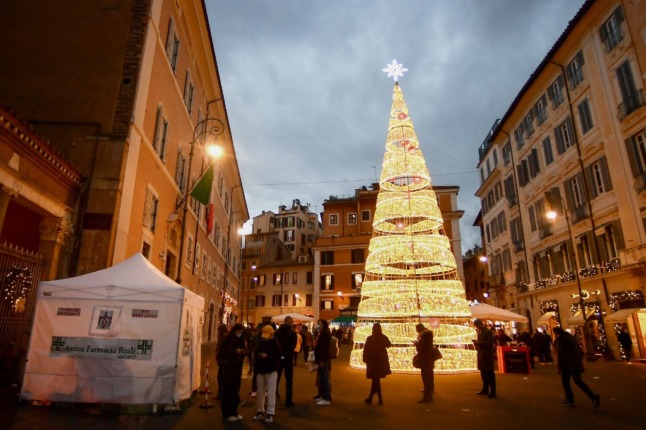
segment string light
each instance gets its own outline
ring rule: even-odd
[[[422,152],[399,85],[395,84],[388,132],[373,225],[373,235],[370,241],[360,302],[357,313],[357,326],[354,333],[354,346],[350,361],[351,368],[365,369],[362,358],[363,346],[372,329],[373,323],[380,323],[384,334],[389,337],[393,346],[388,349],[391,371],[398,373],[419,373],[412,365],[412,358],[415,353],[414,342],[417,338],[416,325],[421,322],[434,331],[434,343],[442,349],[443,359],[436,362],[435,373],[462,373],[475,371],[477,367],[477,354],[471,340],[477,337],[475,329],[470,325],[471,314],[448,237],[444,234],[443,219]]]
[[[14,265],[8,272],[4,279],[2,287],[2,301],[7,304],[13,309],[18,312],[24,311],[27,297],[32,286],[32,272],[27,268],[22,268]]]

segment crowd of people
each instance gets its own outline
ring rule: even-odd
[[[331,381],[332,359],[337,357],[333,349],[342,343],[352,344],[354,331],[352,327],[331,329],[327,320],[319,319],[311,333],[306,325],[295,325],[292,317],[287,316],[279,327],[272,323],[258,325],[246,328],[239,323],[229,329],[224,325],[218,326],[218,340],[216,348],[216,359],[218,367],[216,399],[221,400],[222,417],[227,423],[244,419],[238,412],[242,374],[245,360],[249,363],[248,376],[252,377],[250,397],[256,398],[256,412],[252,420],[273,423],[277,400],[281,398],[279,387],[281,378],[285,379],[284,405],[289,408],[295,406],[293,399],[293,374],[300,355],[316,374],[315,381],[316,393],[314,400],[317,406],[330,406],[332,399],[332,386]],[[478,336],[472,341],[477,352],[477,365],[482,381],[482,389],[475,394],[497,398],[495,370],[496,346],[515,345],[527,346],[530,352],[530,365],[535,368],[535,356],[544,364],[553,364],[552,348],[557,352],[558,367],[565,395],[564,405],[574,406],[574,395],[570,385],[570,379],[590,398],[596,409],[600,404],[600,396],[592,391],[582,380],[583,363],[581,350],[574,336],[558,327],[553,329],[555,340],[545,331],[539,329],[532,335],[528,328],[513,338],[500,329],[494,331],[478,318],[473,321]],[[366,366],[366,378],[371,380],[370,391],[364,402],[371,405],[376,395],[378,405],[384,404],[380,381],[391,373],[388,351],[392,344],[379,323],[375,323],[363,347],[362,358]],[[435,389],[434,373],[435,361],[442,357],[434,343],[433,331],[420,322],[416,327],[417,339],[414,343],[416,354],[415,367],[420,369],[423,388],[420,403],[432,402]],[[629,354],[630,346],[626,345]]]

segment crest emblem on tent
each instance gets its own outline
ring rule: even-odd
[[[111,327],[112,323],[113,311],[107,310],[101,310],[100,313],[97,324],[97,328],[100,329],[105,330],[109,330]]]

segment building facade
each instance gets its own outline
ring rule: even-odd
[[[4,104],[30,123],[82,177],[77,199],[68,214],[69,232],[52,258],[44,279],[60,278],[87,273],[113,265],[139,251],[169,277],[205,298],[204,341],[213,340],[217,321],[232,322],[230,313],[236,301],[240,276],[241,241],[236,230],[249,218],[241,182],[204,2],[196,0],[127,0],[119,2],[87,2],[78,0],[67,3],[65,9],[51,2],[3,3],[0,8],[2,40],[10,41],[0,64],[0,93]],[[204,205],[188,195],[213,162],[214,180]],[[205,153],[213,139],[225,151],[215,163]]]
[[[475,194],[481,199],[484,245],[489,255],[489,285],[509,308],[529,317],[533,326],[559,324],[574,330],[589,355],[623,355],[615,337],[623,324],[627,325],[641,357],[645,356],[644,334],[646,329],[646,316],[638,310],[644,307],[644,285],[646,261],[646,192],[644,146],[646,142],[646,107],[644,78],[646,69],[646,5],[640,2],[591,0],[586,2],[528,80],[502,118],[495,123],[479,149],[480,187]]]
[[[318,239],[314,248],[314,300],[318,313],[315,317],[332,320],[340,316],[341,312],[350,314],[355,313],[359,303],[364,273],[365,260],[368,254],[368,248],[372,233],[372,226],[379,189],[379,183],[373,183],[370,187],[365,186],[355,190],[354,196],[336,197],[332,196],[323,203],[324,210],[321,216],[323,227],[323,235]],[[461,280],[464,280],[459,222],[464,212],[457,208],[457,195],[460,187],[452,186],[433,186],[444,220],[444,228],[455,257]]]

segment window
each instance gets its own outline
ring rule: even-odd
[[[583,82],[584,78],[583,71],[584,59],[583,55],[580,50],[576,55],[574,59],[569,63],[565,69],[566,75],[567,80],[571,89],[574,90],[579,84]]]
[[[151,245],[148,243],[144,241],[142,245],[142,250],[141,252],[144,257],[149,260],[150,260]]]
[[[645,104],[643,93],[638,92],[636,86],[629,60],[627,60],[616,69],[616,73],[619,87],[622,99],[622,103],[618,106],[618,116],[620,120],[622,120],[638,108]]]
[[[334,289],[334,275],[331,274],[321,275],[321,290],[324,291],[329,291]]]
[[[347,214],[347,221],[349,225],[356,225],[357,223],[357,214],[355,213],[351,213]]]
[[[289,280],[290,279],[289,276],[290,275],[289,272],[285,272],[284,275],[284,284],[288,284],[290,283]]]
[[[334,304],[333,300],[322,300],[321,303],[321,309],[328,310],[333,310],[334,308]]]
[[[548,97],[550,100],[553,111],[555,109],[564,102],[563,90],[564,84],[563,76],[559,75],[558,77],[551,85],[548,89]]]
[[[279,293],[278,295],[273,295],[272,298],[272,306],[274,307],[278,307],[282,306],[282,297]]]
[[[538,100],[534,106],[534,114],[536,118],[538,126],[542,124],[547,120],[547,109],[546,111],[547,99],[544,93],[541,98]]]
[[[298,282],[298,272],[293,272],[292,275],[292,282],[293,284],[297,284]]]
[[[502,154],[504,166],[507,166],[511,161],[511,155],[512,157],[511,150],[511,142],[507,142],[503,147],[502,150]]]
[[[282,274],[280,273],[274,273],[273,276],[273,285],[280,285],[281,283],[282,278]]]
[[[333,265],[334,263],[334,251],[322,251],[321,254],[321,265]]]
[[[371,211],[369,210],[362,210],[361,213],[361,222],[367,222],[371,221]]]
[[[359,287],[359,289],[362,285],[363,281],[363,273],[353,273],[351,276],[351,288],[354,290]]]
[[[593,124],[591,112],[588,100],[584,99],[578,106],[578,110],[582,133],[585,134],[593,127]]]
[[[572,211],[576,208],[581,206],[585,203],[583,191],[583,176],[580,172],[578,174],[566,181],[565,180],[564,186],[566,194],[566,200],[568,209]]]
[[[192,104],[194,92],[194,86],[191,80],[190,73],[188,70],[186,73],[185,81],[183,99],[186,107],[190,115],[192,108]]]
[[[566,150],[574,145],[574,132],[571,118],[568,116],[565,121],[560,124],[554,130],[556,141],[557,148],[557,152],[559,155],[565,152]]]
[[[364,253],[364,249],[353,249],[351,255],[351,260],[352,264],[360,264],[365,262]]]
[[[528,205],[528,210],[530,221],[530,228],[531,232],[533,232],[537,230],[537,222],[534,207],[535,206],[531,205],[529,207]]]
[[[526,159],[520,161],[520,163],[517,167],[518,178],[519,184],[522,188],[523,187],[529,182],[529,169],[528,164]]]
[[[187,248],[186,257],[186,263],[191,263],[193,260],[194,245],[194,241],[192,235],[189,234],[186,241],[186,250]]]
[[[170,18],[168,33],[167,32],[166,51],[167,57],[170,63],[171,67],[174,73],[176,71],[178,54],[179,52],[179,39],[175,31],[175,26],[173,17]]]
[[[554,161],[554,159],[551,142],[549,136],[547,136],[543,141],[542,143],[545,162],[546,166],[550,164]]]
[[[169,124],[167,120],[164,116],[163,109],[161,105],[158,108],[157,113],[154,137],[153,140],[153,147],[160,158],[164,162],[167,147],[168,139]]]
[[[258,285],[261,286],[265,286],[266,284],[266,275],[262,274],[258,277]]]
[[[297,303],[299,299],[298,298],[296,294],[292,295],[292,306],[297,306]]]
[[[523,130],[524,123],[521,123],[518,128],[514,131],[514,136],[516,140],[517,144],[517,149],[519,149],[523,147],[525,143],[524,138],[525,140],[524,133],[524,128]]]
[[[609,52],[624,39],[624,35],[620,25],[624,18],[623,10],[620,5],[614,11],[610,18],[601,26],[599,30],[601,39],[605,46],[605,52]]]
[[[587,175],[590,181],[590,188],[591,198],[594,198],[599,195],[612,189],[606,158],[602,157],[596,162],[589,166],[587,171]]]
[[[311,294],[306,294],[306,301],[305,305],[308,306],[312,306],[313,300],[313,295]]]
[[[332,225],[338,225],[338,214],[330,214],[329,217],[329,224]]]
[[[514,183],[514,179],[512,175],[504,180],[505,195],[509,203],[510,207],[515,205],[518,201],[515,187]]]
[[[528,157],[529,173],[529,174],[532,179],[537,176],[540,171],[540,167],[538,155],[538,152],[536,148],[532,148],[532,149]]]
[[[284,230],[284,241],[286,242],[290,242],[294,241],[294,230]]]
[[[534,118],[534,114],[533,110],[530,110],[524,119],[524,128],[526,136],[529,137],[534,133],[534,128],[533,124]]]
[[[498,159],[497,150],[494,148],[492,151],[493,158],[494,168],[498,166]]]
[[[309,271],[307,272],[306,273],[306,284],[310,285],[313,284],[313,272]]]
[[[180,191],[183,193],[185,192],[186,178],[186,159],[180,150],[178,153],[176,171],[176,175],[175,179],[176,183],[179,187]]]
[[[144,210],[144,226],[153,233],[155,232],[156,228],[157,214],[159,203],[158,197],[151,188],[147,188],[145,197]]]
[[[259,295],[257,296],[256,297],[256,307],[264,307],[265,305],[265,296],[263,295]]]

